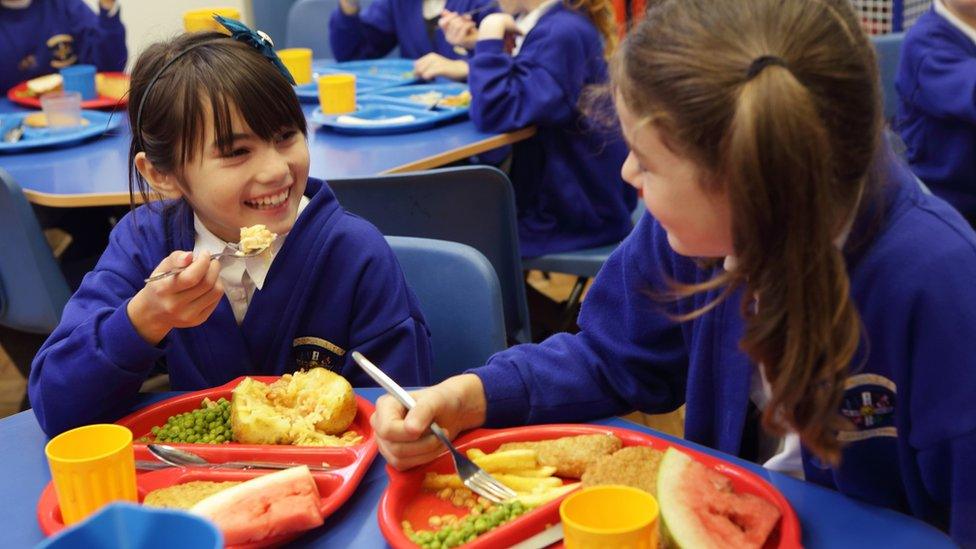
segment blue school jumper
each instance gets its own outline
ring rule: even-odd
[[[263,288],[255,293],[240,327],[225,296],[208,320],[197,327],[172,330],[158,346],[149,345],[136,333],[125,311],[129,300],[144,285],[143,281],[165,257],[176,250],[193,250],[194,240],[192,210],[183,203],[162,211],[143,206],[121,220],[111,234],[110,243],[99,262],[67,304],[60,324],[34,359],[29,381],[30,400],[41,427],[51,436],[77,425],[118,419],[129,409],[139,388],[157,361],[164,360],[173,390],[186,391],[217,386],[242,375],[277,375],[292,372],[302,366],[325,366],[343,375],[355,387],[373,384],[350,360],[351,350],[362,351],[402,385],[428,385],[431,356],[428,330],[416,299],[407,286],[392,250],[374,226],[342,209],[329,187],[319,180],[309,179],[306,194],[311,200],[298,219],[275,258]]]
[[[434,52],[451,59],[462,58],[446,40],[440,28],[435,28],[432,37],[428,30],[428,26],[423,17],[420,1],[406,0],[376,0],[361,9],[359,14],[352,16],[346,15],[337,7],[329,20],[329,39],[335,58],[339,61],[382,58],[399,45],[401,57],[415,59]],[[447,0],[445,10],[462,13],[478,9],[494,0]],[[497,12],[497,8],[488,8],[472,16],[477,24],[490,13]]]
[[[111,15],[103,9],[97,15],[81,0],[35,0],[25,9],[0,8],[0,91],[5,95],[8,89],[23,81],[47,74],[56,73],[62,68],[76,64],[93,64],[101,71],[120,71],[124,69],[127,59],[125,32],[117,11]]]
[[[636,191],[621,180],[620,169],[628,153],[618,134],[598,127],[585,119],[578,106],[584,88],[607,83],[607,71],[601,39],[595,27],[585,15],[557,4],[545,13],[524,39],[519,54],[513,57],[504,51],[502,40],[480,40],[470,61],[469,85],[472,93],[471,119],[479,130],[487,132],[507,132],[535,125],[538,134],[514,145],[511,175],[515,191],[519,222],[519,236],[522,256],[528,257],[598,246],[622,240],[632,229],[630,214],[636,203]]]
[[[854,250],[845,250],[851,284],[851,293],[865,327],[866,344],[852,363],[864,366],[851,372],[840,411],[853,426],[837,436],[847,443],[839,469],[829,469],[803,449],[805,478],[855,498],[908,513],[948,530],[961,545],[976,543],[976,467],[976,316],[976,235],[961,216],[941,199],[923,193],[906,167],[892,163],[887,184],[872,211],[862,216],[847,242]],[[730,454],[739,454],[750,396],[750,378],[756,367],[739,348],[744,326],[740,313],[741,290],[694,321],[676,325],[669,316],[699,309],[720,295],[720,289],[672,303],[655,300],[653,295],[667,289],[663,278],[691,283],[713,279],[722,267],[699,268],[693,260],[672,252],[662,227],[647,214],[603,267],[583,304],[578,335],[558,334],[537,345],[521,345],[494,355],[484,367],[473,370],[484,383],[488,403],[487,426],[583,421],[637,410],[664,414],[686,404],[685,438]]]
[[[976,218],[976,43],[933,9],[923,15],[906,34],[896,86],[900,100],[896,123],[899,134],[907,146],[907,158],[913,171],[938,195],[945,199],[971,219]]]

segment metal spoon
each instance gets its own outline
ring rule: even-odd
[[[247,253],[239,251],[230,251],[218,253],[211,256],[211,260],[218,260],[223,257],[244,258],[254,257],[263,253],[267,250],[269,246],[265,246],[264,248],[257,249]],[[156,274],[144,279],[144,283],[150,283],[177,274],[185,270],[185,266]]]
[[[6,143],[15,143],[19,142],[22,138],[25,132],[25,128],[22,119],[17,125],[4,132],[3,137],[3,141]]]
[[[238,469],[242,470],[259,469],[286,469],[297,466],[307,465],[311,471],[329,471],[337,468],[325,464],[321,466],[296,463],[249,461],[241,461],[218,463],[212,463],[194,453],[167,445],[157,444],[148,444],[147,448],[151,454],[163,462],[176,467],[207,467],[215,469]]]

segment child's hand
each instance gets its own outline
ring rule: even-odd
[[[492,13],[485,17],[481,22],[478,35],[478,40],[502,39],[509,35],[513,36],[522,34],[514,19],[510,14],[504,13]]]
[[[411,393],[417,404],[409,413],[397,400],[385,394],[377,402],[371,421],[380,451],[390,465],[400,470],[406,469],[431,461],[446,449],[428,430],[432,421],[436,421],[452,439],[462,431],[480,426],[485,422],[486,404],[484,389],[480,379],[474,374],[463,374],[448,379],[437,385]]]
[[[425,80],[430,80],[439,76],[443,76],[453,80],[462,81],[466,80],[468,73],[468,65],[466,61],[460,60],[452,60],[436,53],[429,53],[416,60],[414,66],[415,73],[421,78]]]
[[[194,258],[190,252],[176,251],[163,260],[155,269],[153,274],[184,267],[183,271],[167,278],[146,284],[130,301],[127,308],[129,318],[139,335],[152,345],[158,344],[172,329],[197,326],[207,320],[217,306],[224,293],[223,287],[219,278],[220,262],[211,261],[211,256],[207,251]]]
[[[469,15],[464,15],[454,12],[445,9],[442,13],[438,23],[445,36],[446,41],[450,44],[455,46],[459,46],[469,50],[473,49],[478,37],[478,32],[477,27]]]
[[[348,16],[352,16],[358,14],[360,10],[360,0],[339,0],[339,5],[341,10],[344,14]]]

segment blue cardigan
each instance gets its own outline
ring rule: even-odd
[[[8,89],[25,80],[56,72],[61,68],[76,64],[93,64],[101,71],[120,71],[124,69],[127,59],[124,28],[118,14],[111,17],[103,10],[97,15],[81,0],[34,0],[29,7],[22,9],[0,8],[0,93],[6,94]]]
[[[416,59],[426,54],[434,52],[451,59],[466,57],[455,52],[453,46],[447,42],[442,31],[437,27],[432,41],[428,33],[420,2],[409,0],[376,0],[363,8],[359,14],[352,16],[345,15],[339,7],[332,13],[329,24],[329,39],[335,58],[339,61],[382,58],[399,45],[401,57]],[[461,13],[473,11],[494,0],[447,0],[445,9]],[[487,8],[472,17],[477,24],[490,13],[496,12],[498,8]]]
[[[914,172],[937,194],[949,202],[971,219],[976,218],[976,43],[933,9],[922,16],[906,35],[896,85],[900,99],[896,127],[907,147],[907,157]]]
[[[108,248],[67,304],[61,322],[34,359],[29,381],[30,401],[41,426],[50,436],[77,425],[118,419],[130,407],[139,388],[157,361],[164,360],[173,390],[195,390],[217,386],[242,375],[277,375],[294,371],[300,366],[323,365],[343,375],[356,387],[373,384],[349,359],[351,350],[361,350],[403,385],[427,385],[431,360],[429,333],[415,297],[407,286],[392,250],[374,226],[342,210],[330,189],[321,181],[309,179],[306,194],[311,200],[297,220],[274,261],[263,289],[255,293],[240,327],[225,296],[208,320],[197,327],[172,330],[158,346],[149,345],[136,333],[126,313],[126,305],[158,263],[174,250],[192,250],[195,239],[191,209],[182,202],[167,210],[143,206],[123,218],[113,230]]]
[[[486,132],[507,132],[535,125],[538,134],[514,145],[511,175],[516,197],[521,253],[527,257],[597,246],[619,241],[633,228],[630,215],[636,203],[636,191],[621,180],[620,168],[628,152],[618,133],[601,128],[585,119],[578,106],[584,89],[607,83],[607,69],[602,42],[597,30],[586,16],[557,3],[544,14],[524,39],[519,54],[513,57],[504,51],[502,40],[480,40],[470,61],[469,85],[473,96],[470,113],[476,128]]]
[[[872,233],[863,227],[878,216],[862,215],[848,243],[864,242],[856,251],[846,251],[852,295],[864,325],[867,344],[853,363],[864,366],[850,375],[841,412],[857,427],[838,436],[847,443],[839,469],[827,468],[803,450],[806,479],[835,489],[854,498],[912,514],[947,530],[962,545],[976,543],[976,467],[976,374],[976,235],[960,215],[939,198],[922,193],[908,168],[893,164],[882,198],[884,216]],[[713,279],[721,267],[704,268],[670,250],[664,229],[647,214],[603,267],[583,304],[578,335],[558,334],[537,345],[520,345],[494,355],[484,367],[472,371],[483,380],[488,401],[487,425],[495,426],[555,422],[578,422],[637,410],[661,414],[686,404],[685,438],[731,454],[739,454],[749,400],[750,378],[755,366],[738,347],[744,326],[740,313],[741,290],[693,322],[675,324],[668,316],[697,310],[720,295],[717,290],[672,303],[657,301],[651,295],[665,289],[663,276],[686,283]]]

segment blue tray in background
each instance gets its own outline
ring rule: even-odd
[[[68,147],[99,136],[120,126],[125,115],[118,112],[114,113],[89,110],[83,110],[81,116],[90,123],[76,129],[52,131],[45,128],[36,128],[26,127],[25,132],[21,140],[15,143],[7,143],[0,140],[0,153],[14,153],[35,148],[50,147]],[[0,139],[10,129],[18,124],[25,117],[35,113],[29,112],[0,114]]]
[[[436,83],[432,84],[425,84],[405,86],[383,89],[368,94],[362,99],[383,99],[413,107],[428,108],[437,100],[435,111],[469,112],[470,100],[467,104],[455,106],[445,105],[439,102],[446,98],[457,96],[468,91],[468,87],[464,84],[456,83]],[[417,97],[428,95],[427,98]]]
[[[356,75],[356,90],[357,96],[362,95],[371,94],[385,89],[402,86],[402,82],[394,80]],[[301,103],[319,103],[318,94],[317,83],[304,84],[306,85],[295,86],[295,91]]]
[[[356,111],[347,115],[325,115],[317,108],[310,118],[311,122],[341,133],[356,135],[378,135],[413,132],[429,128],[464,116],[467,111],[427,109],[419,105],[414,106],[404,102],[373,97],[358,97]],[[354,123],[357,119],[365,122]],[[412,117],[408,120],[402,120],[406,117]]]
[[[410,59],[385,59],[359,60],[355,61],[337,62],[329,60],[313,61],[313,74],[318,75],[340,73],[353,73],[359,78],[377,78],[396,82],[401,85],[420,81],[414,72],[414,60]]]

